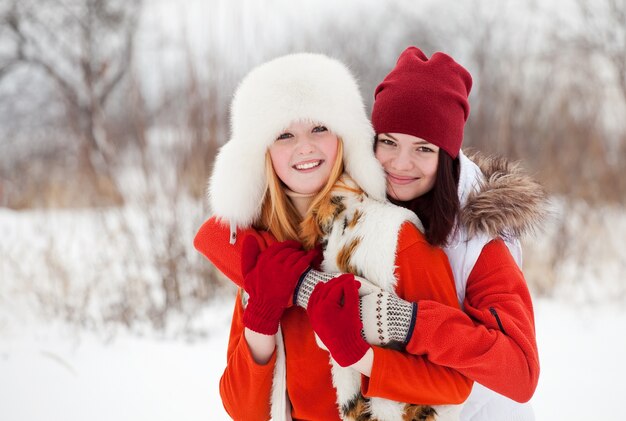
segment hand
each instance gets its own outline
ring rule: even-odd
[[[361,336],[362,325],[359,313],[359,299],[358,290],[360,283],[354,279],[354,275],[344,274],[325,283],[319,283],[315,288],[309,300],[307,310],[310,322],[316,334],[331,354],[332,358],[342,367],[350,366],[360,360],[370,348],[370,347]]]
[[[293,303],[305,309],[307,309],[310,297],[318,283],[326,283],[331,280],[344,274],[341,273],[329,273],[311,269],[301,277],[294,291]],[[355,275],[354,278],[362,284],[359,288],[359,296],[370,294],[375,290],[377,291],[381,289],[375,286],[365,279]]]
[[[369,344],[383,346],[392,343],[398,343],[403,346],[408,343],[413,333],[415,322],[417,315],[417,304],[403,300],[394,294],[377,288],[373,288],[364,295],[362,293],[360,300],[361,308],[361,318],[363,325],[363,335],[365,339]]]
[[[331,273],[321,272],[311,268],[303,277],[302,276],[294,290],[293,303],[298,306],[307,309],[310,297],[318,283],[325,283],[336,277],[340,276],[340,273]]]
[[[284,311],[290,304],[295,286],[301,276],[309,269],[311,264],[317,257],[319,252],[315,250],[307,251],[302,250],[301,245],[295,241],[287,241],[273,244],[261,253],[259,245],[254,237],[250,236],[243,239],[241,269],[244,276],[244,287],[249,297],[243,320],[245,326],[256,332],[271,336],[277,332],[280,319]]]

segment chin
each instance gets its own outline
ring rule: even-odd
[[[324,186],[325,185],[322,185],[318,187],[316,186],[310,186],[302,187],[297,189],[291,189],[294,191],[300,193],[298,194],[310,195],[315,194],[321,191]]]
[[[387,192],[388,196],[394,200],[403,202],[411,200],[413,198],[409,195],[408,195],[396,192]]]

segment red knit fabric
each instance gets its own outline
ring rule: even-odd
[[[429,60],[421,50],[415,47],[409,47],[400,56],[395,67],[376,88],[372,116],[372,122],[376,133],[400,133],[416,136],[436,145],[443,149],[456,159],[462,143],[464,125],[469,115],[470,109],[468,99],[472,84],[472,78],[468,71],[446,54],[437,51]]]
[[[304,251],[298,241],[287,241],[273,244],[261,253],[261,246],[253,234],[244,238],[241,266],[244,277],[244,287],[249,296],[248,304],[244,316],[244,325],[255,332],[267,335],[274,335],[278,330],[279,321],[285,309],[290,306],[294,288],[302,274],[310,268],[311,263],[320,253],[316,250]]]
[[[333,358],[340,366],[345,367],[352,365],[361,359],[370,347],[361,336],[362,323],[360,319],[359,308],[359,296],[358,289],[360,284],[352,274],[343,274],[331,280],[327,283],[319,283],[315,288],[308,303],[307,312],[311,325],[323,344],[327,347]]]

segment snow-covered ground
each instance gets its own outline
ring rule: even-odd
[[[532,401],[535,408],[538,421],[549,420],[623,420],[625,415],[621,413],[621,401],[626,391],[626,308],[615,306],[602,307],[598,306],[575,306],[552,300],[538,300],[535,307],[536,313],[537,336],[541,366],[541,373],[538,387]]]
[[[155,330],[140,317],[130,330],[103,317],[101,312],[119,301],[118,291],[132,279],[145,279],[146,285],[158,285],[146,243],[161,242],[159,232],[142,226],[143,219],[134,208],[121,212],[33,211],[15,212],[0,208],[0,421],[106,421],[227,420],[218,393],[219,378],[224,368],[233,297],[226,291],[199,309],[171,317],[165,330]],[[608,209],[601,212],[561,213],[569,221],[561,238],[547,231],[537,244],[528,245],[526,263],[533,262],[529,275],[554,277],[561,281],[548,297],[535,300],[537,336],[543,372],[533,402],[538,420],[624,420],[619,410],[622,396],[626,393],[626,320],[623,233],[626,228],[626,215],[622,209]],[[125,214],[136,240],[128,243],[125,236],[108,235]],[[193,233],[199,222],[181,217],[181,241],[191,248]],[[201,209],[179,202],[179,213],[201,220]],[[559,243],[551,238],[566,239],[561,250],[563,262],[556,266],[548,264]],[[141,290],[136,296],[138,306],[145,305],[146,295]],[[545,265],[532,254],[547,256]],[[118,265],[125,260],[133,264]]]
[[[0,421],[114,421],[229,420],[222,407],[218,392],[219,378],[224,367],[231,305],[227,297],[210,304],[202,318],[210,327],[208,337],[191,342],[119,334],[107,344],[101,337],[73,331],[64,325],[3,326],[0,344]],[[626,309],[596,307],[578,308],[554,301],[541,299],[536,302],[537,329],[542,368],[541,378],[533,402],[538,420],[622,420],[621,400],[626,390],[623,380],[626,376]]]
[[[160,338],[156,335],[140,337],[126,333],[117,333],[114,338],[108,340],[100,335],[78,331],[73,327],[58,323],[3,326],[0,335],[0,415],[1,421],[108,421],[215,420],[228,419],[222,408],[218,391],[219,374],[225,363],[229,321],[232,309],[229,298],[212,302],[201,317],[207,328],[207,338],[190,341]]]

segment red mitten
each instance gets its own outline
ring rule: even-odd
[[[360,319],[358,288],[360,284],[352,274],[344,274],[325,283],[319,283],[315,288],[308,302],[307,312],[311,324],[315,332],[331,354],[333,358],[340,366],[345,367],[352,365],[361,359],[370,347],[361,336],[362,323]]]
[[[273,244],[262,252],[256,239],[250,235],[243,240],[241,266],[244,279],[244,288],[249,296],[243,320],[245,326],[256,332],[268,335],[277,333],[279,321],[284,311],[290,304],[295,286],[300,278],[310,267],[312,261],[317,258],[317,250],[304,251],[299,243],[295,241],[287,241]]]

